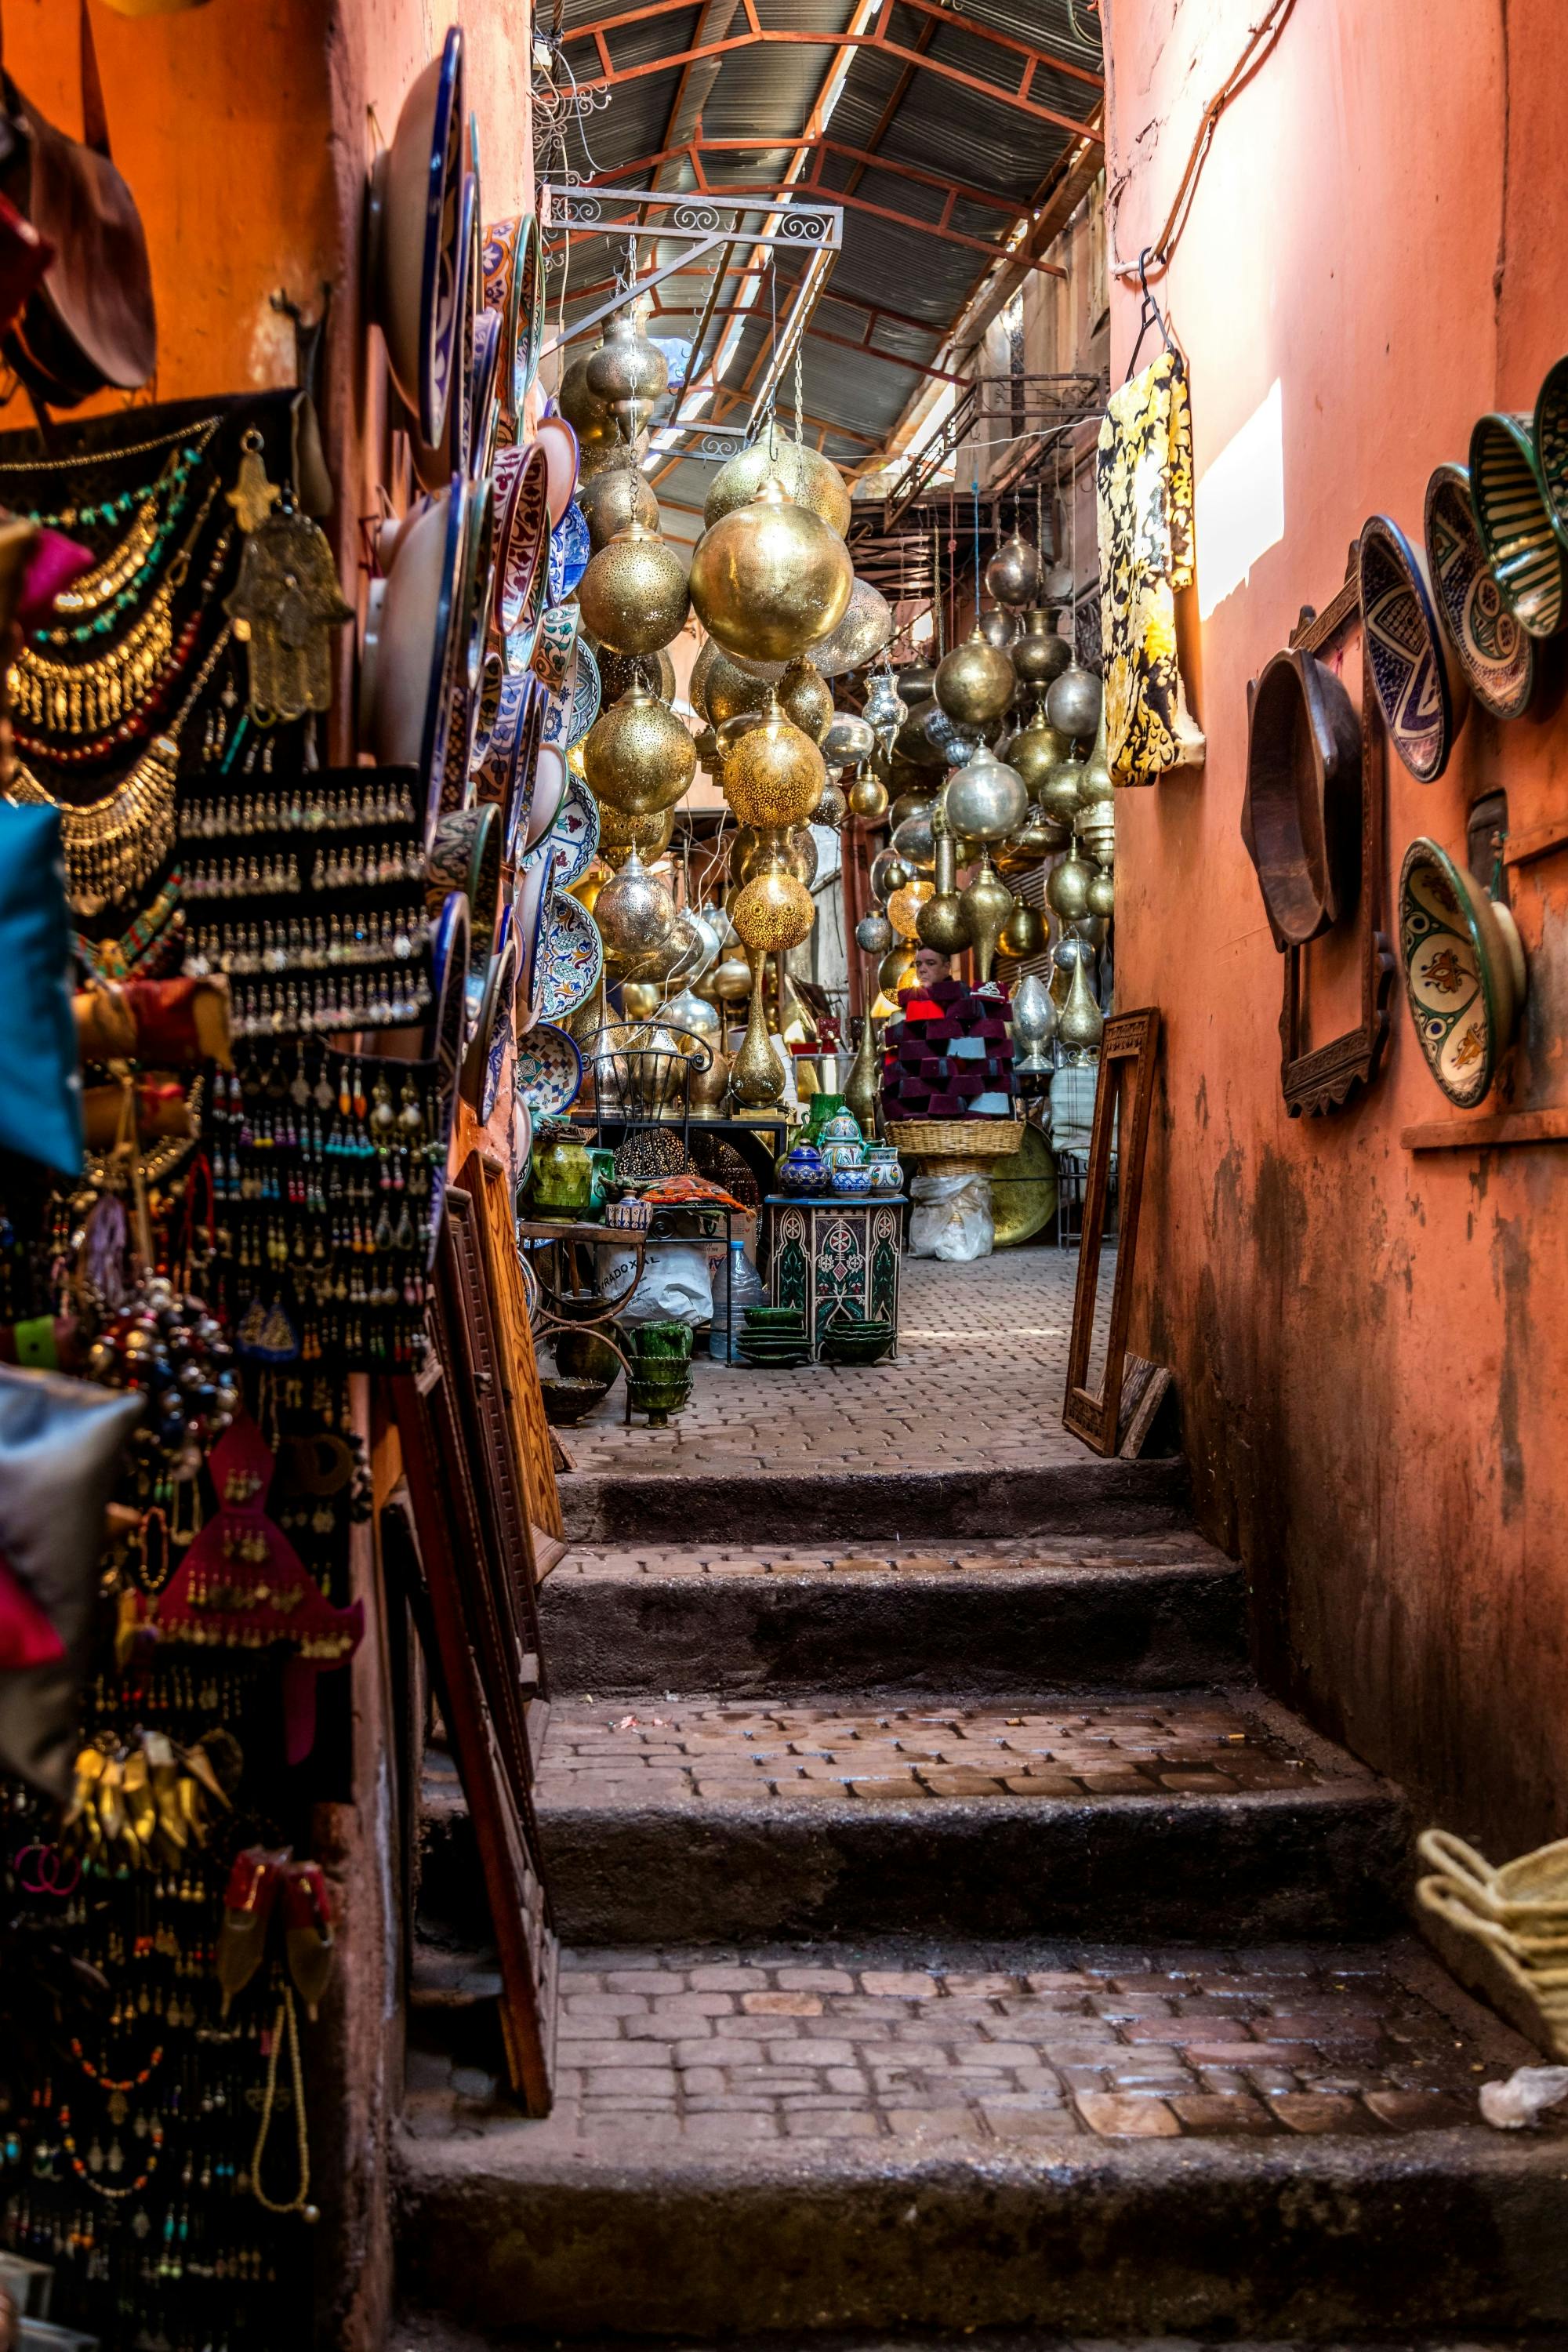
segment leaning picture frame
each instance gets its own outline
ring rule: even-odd
[[[1078,1273],[1062,1418],[1068,1430],[1102,1455],[1118,1453],[1129,1324],[1149,1119],[1160,1029],[1159,1012],[1151,1007],[1112,1016],[1105,1023],[1100,1047],[1099,1078],[1085,1181]],[[1119,1219],[1115,1271],[1103,1367],[1098,1389],[1089,1385],[1106,1210],[1114,1153],[1118,1173]]]

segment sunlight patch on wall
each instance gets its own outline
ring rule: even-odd
[[[1194,509],[1200,619],[1205,621],[1233,591],[1247,581],[1253,564],[1285,536],[1281,383],[1277,378],[1265,398],[1208,467],[1196,485]]]

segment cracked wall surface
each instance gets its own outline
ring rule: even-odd
[[[1568,1652],[1568,1226],[1562,1211],[1568,1144],[1413,1154],[1402,1131],[1455,1113],[1427,1075],[1396,982],[1388,1055],[1370,1093],[1333,1118],[1290,1120],[1279,1087],[1281,971],[1237,828],[1245,775],[1247,681],[1286,641],[1302,606],[1328,604],[1364,518],[1385,511],[1419,541],[1426,479],[1441,460],[1464,460],[1472,422],[1489,408],[1526,409],[1568,339],[1557,281],[1568,197],[1559,96],[1568,58],[1568,17],[1550,0],[1426,0],[1420,8],[1316,0],[1296,7],[1274,50],[1218,123],[1162,295],[1190,362],[1198,478],[1279,380],[1283,393],[1285,533],[1202,626],[1185,613],[1188,688],[1210,746],[1206,767],[1119,801],[1118,1001],[1162,1007],[1166,1044],[1145,1200],[1134,1343],[1177,1368],[1202,1527],[1247,1563],[1259,1665],[1271,1685],[1500,1857],[1568,1831],[1568,1744],[1562,1698]],[[1254,0],[1110,1],[1112,256],[1135,258],[1168,213],[1203,110],[1263,13]],[[1405,846],[1426,833],[1463,858],[1468,810],[1486,792],[1507,791],[1511,835],[1568,833],[1568,730],[1554,647],[1531,715],[1507,728],[1472,709],[1446,775],[1422,788],[1390,757],[1384,927]],[[1510,868],[1510,889],[1532,970],[1523,1034],[1486,1108],[1489,1113],[1566,1104],[1568,848]],[[1356,979],[1347,945],[1312,950],[1313,1043],[1348,1024]],[[1122,281],[1112,293],[1113,382],[1135,337],[1138,296]],[[1360,694],[1353,640],[1343,676]]]

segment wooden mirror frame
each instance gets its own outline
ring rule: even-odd
[[[1131,1294],[1153,1074],[1161,1025],[1158,1010],[1151,1008],[1111,1016],[1104,1026],[1083,1202],[1078,1273],[1062,1419],[1065,1426],[1097,1452],[1107,1456],[1118,1451]],[[1136,1066],[1131,1119],[1122,1123],[1119,1141],[1119,1221],[1117,1262],[1103,1381],[1098,1395],[1087,1386],[1099,1283],[1099,1274],[1121,1065],[1131,1062]]]

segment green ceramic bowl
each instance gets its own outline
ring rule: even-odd
[[[803,1311],[789,1307],[754,1306],[743,1309],[744,1322],[748,1328],[776,1328],[804,1329],[805,1319]]]
[[[1568,541],[1556,520],[1538,455],[1531,416],[1494,413],[1481,417],[1474,426],[1469,451],[1470,497],[1479,535],[1500,593],[1519,622],[1531,637],[1547,638],[1562,629],[1568,615]]]

